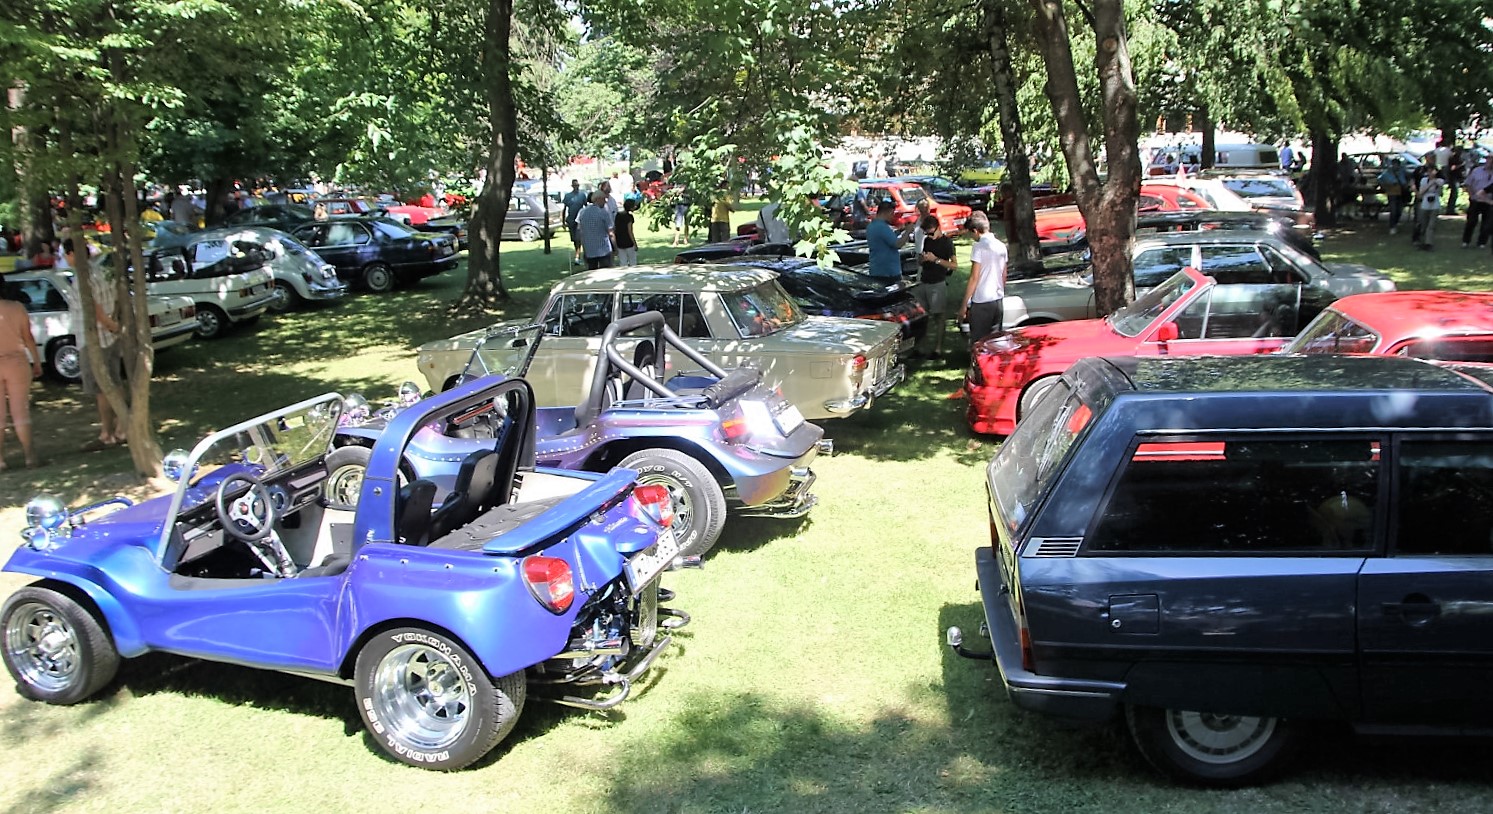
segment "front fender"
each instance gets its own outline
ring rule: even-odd
[[[106,586],[108,579],[100,569],[71,560],[50,556],[23,546],[17,549],[3,570],[10,572],[19,573],[64,583],[84,593],[97,606],[111,634],[116,648],[123,657],[134,657],[143,654],[147,649],[135,620]],[[155,567],[147,558],[146,566]]]

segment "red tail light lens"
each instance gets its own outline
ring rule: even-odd
[[[195,318],[196,314],[196,308],[194,304],[181,309],[181,311],[183,318]]]
[[[158,327],[158,316],[153,314],[149,316],[149,323],[151,328],[155,328]]]
[[[646,514],[662,527],[668,527],[672,524],[674,517],[674,511],[671,498],[667,488],[663,485],[654,484],[637,486],[633,493],[633,497]]]
[[[1020,621],[1019,635],[1022,659],[1022,668],[1029,672],[1035,672],[1035,666],[1030,633],[1024,618]]]
[[[739,415],[722,420],[722,431],[727,441],[734,442],[747,434],[749,429],[747,422],[744,416]]]
[[[867,368],[868,362],[865,356],[858,353],[853,359],[851,363],[851,369],[855,372],[862,372]]]
[[[532,596],[549,611],[556,614],[564,613],[572,605],[575,594],[572,570],[568,562],[563,559],[540,555],[532,555],[524,559],[521,564],[522,576]]]

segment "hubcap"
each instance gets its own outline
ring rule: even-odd
[[[471,691],[460,670],[446,655],[433,648],[418,644],[405,644],[383,657],[374,680],[374,704],[380,720],[402,741],[421,749],[437,750],[450,746],[462,735],[469,722],[471,707]]]
[[[17,608],[10,618],[5,637],[6,657],[26,684],[48,692],[58,692],[66,689],[75,681],[80,659],[76,636],[72,628],[52,607],[39,603],[26,603]]]
[[[1261,750],[1269,740],[1276,728],[1276,719],[1246,716],[1236,716],[1173,710],[1166,713],[1167,730],[1175,744],[1187,755],[1201,762],[1212,764],[1230,764],[1249,758]]]
[[[205,336],[213,336],[217,334],[221,328],[221,324],[216,314],[210,310],[198,311],[199,333]]]
[[[54,356],[54,367],[59,375],[68,379],[76,379],[81,377],[81,357],[79,349],[74,345],[67,345],[59,347]]]
[[[357,505],[365,472],[364,466],[353,464],[340,467],[330,474],[326,483],[325,492],[327,499],[332,502],[347,505]]]
[[[692,526],[693,512],[693,505],[688,492],[680,482],[673,478],[665,475],[655,473],[642,476],[637,482],[641,485],[664,485],[668,491],[673,505],[674,518],[671,526],[676,536],[681,542],[687,540]]]
[[[288,310],[291,304],[290,293],[284,284],[276,283],[272,288],[273,299],[270,305],[270,309],[280,312]]]

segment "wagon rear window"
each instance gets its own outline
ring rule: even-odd
[[[1027,518],[1051,483],[1077,438],[1092,418],[1094,412],[1072,392],[1067,382],[1060,380],[1037,404],[1030,415],[1023,418],[1016,430],[1002,446],[989,468],[989,478],[996,507],[1007,532],[1014,533]]]
[[[1379,441],[1369,439],[1268,439],[1244,437],[1228,439],[1148,441],[1138,444],[1098,523],[1086,540],[1090,551],[1166,553],[1210,552],[1246,554],[1267,552],[1361,550],[1372,545],[1380,469]]]

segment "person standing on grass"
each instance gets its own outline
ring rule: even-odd
[[[616,244],[617,264],[622,267],[637,266],[637,243],[634,231],[635,225],[635,213],[639,206],[638,200],[631,198],[624,199],[623,210],[616,217],[614,227],[615,240]]]
[[[929,322],[917,352],[918,358],[937,359],[942,355],[942,344],[947,321],[947,292],[949,275],[957,266],[955,259],[955,249],[952,238],[942,233],[937,216],[927,215],[921,220],[920,227],[924,234],[922,251],[919,256],[921,261],[921,281],[913,293],[928,313]]]
[[[1485,157],[1484,162],[1469,172],[1463,184],[1468,194],[1468,205],[1465,224],[1462,236],[1462,248],[1468,248],[1476,230],[1476,244],[1479,249],[1488,245],[1490,232],[1493,232],[1493,152]]]
[[[81,310],[81,296],[75,293],[69,314],[77,336],[77,346],[80,352],[82,392],[84,396],[93,396],[98,410],[100,427],[99,436],[83,445],[82,451],[97,451],[125,443],[125,432],[97,381],[92,368],[81,354],[91,333],[84,328],[85,323]],[[115,287],[98,262],[89,262],[89,269],[94,301],[94,319],[98,324],[104,368],[117,372],[124,370],[121,348],[117,340],[122,327],[115,319]],[[73,240],[69,238],[63,242],[63,252],[70,265],[76,269],[76,259]]]
[[[690,235],[688,224],[688,212],[690,204],[686,185],[680,185],[679,192],[673,208],[673,228],[674,234],[671,247],[687,246]]]
[[[1399,157],[1391,160],[1391,165],[1378,175],[1376,179],[1387,199],[1388,203],[1390,234],[1397,234],[1397,228],[1403,214],[1407,195],[1412,192],[1409,178]]]
[[[592,194],[590,204],[581,210],[577,218],[577,231],[581,241],[587,270],[612,267],[615,243],[614,220],[606,208],[607,193],[601,190]]]
[[[3,431],[8,411],[23,452],[26,468],[39,466],[32,445],[33,436],[30,415],[29,391],[32,380],[41,376],[41,356],[31,330],[29,313],[22,303],[13,299],[10,291],[0,277],[0,444],[3,444]],[[0,471],[8,468],[0,450]]]
[[[728,181],[722,180],[718,186],[716,196],[712,206],[708,238],[709,242],[716,243],[728,241],[730,237],[730,216],[735,207],[728,189]]]
[[[1441,192],[1446,183],[1440,176],[1440,172],[1435,166],[1428,167],[1417,191],[1417,232],[1420,236],[1419,248],[1432,251],[1435,226],[1441,211]]]
[[[900,247],[910,238],[910,234],[899,235],[893,227],[892,222],[896,216],[896,204],[889,197],[878,202],[875,216],[867,226],[866,234],[869,256],[869,276],[882,280],[900,280],[902,273]]]
[[[565,223],[573,244],[573,263],[578,262],[583,258],[582,246],[577,226],[577,217],[588,202],[588,196],[580,188],[580,180],[572,179],[571,184],[571,189],[562,199]]]
[[[965,227],[973,232],[975,241],[970,253],[970,276],[960,311],[960,321],[967,321],[970,327],[969,340],[972,345],[985,337],[1002,330],[1002,306],[1007,269],[1008,254],[1006,246],[990,232],[990,225],[986,213],[976,211],[971,214]]]

